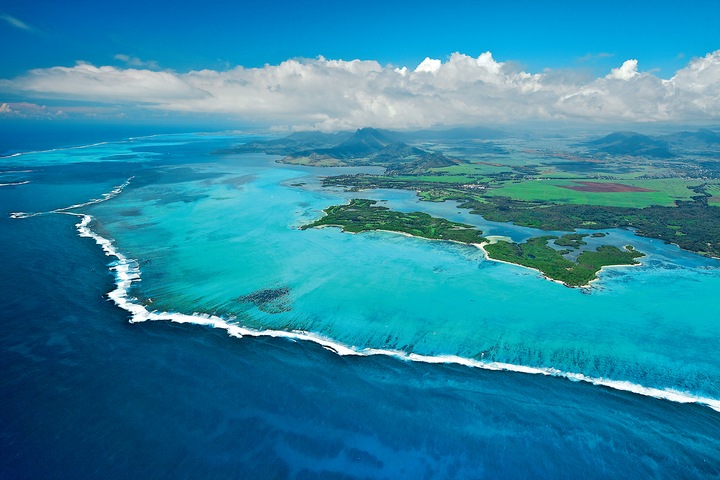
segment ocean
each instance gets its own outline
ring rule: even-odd
[[[570,289],[544,279],[532,270],[487,260],[477,248],[380,232],[351,235],[334,228],[299,230],[322,214],[322,209],[357,196],[376,199],[397,210],[425,212],[476,225],[489,235],[505,235],[521,242],[538,231],[486,221],[448,203],[419,202],[413,192],[380,190],[354,193],[320,187],[320,176],[361,170],[289,166],[267,155],[219,155],[212,152],[250,139],[229,134],[173,134],[0,157],[0,226],[2,249],[1,423],[0,478],[541,478],[720,478],[720,296],[720,264],[626,230],[613,230],[601,241],[632,246],[645,253],[641,267],[606,269],[590,289]]]

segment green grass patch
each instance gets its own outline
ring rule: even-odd
[[[707,198],[708,205],[716,206],[720,206],[720,184],[707,184],[704,189],[704,191],[711,196]]]
[[[566,234],[559,238],[554,241],[554,244],[560,246],[573,247],[571,248],[577,249],[584,245],[588,244],[583,239],[589,235],[586,234]]]
[[[666,194],[676,200],[691,200],[693,196],[697,196],[697,193],[690,189],[690,187],[695,187],[703,183],[698,180],[689,180],[677,178],[664,178],[662,179],[638,179],[617,181],[617,183],[658,191]]]
[[[398,181],[417,182],[440,183],[448,183],[463,184],[474,183],[478,179],[462,175],[411,175],[413,176],[405,175],[400,175],[391,177]]]
[[[675,206],[675,200],[689,200],[697,194],[687,187],[697,185],[698,181],[692,181],[676,179],[651,179],[649,180],[625,180],[621,182],[614,180],[601,181],[591,180],[598,183],[617,183],[657,191],[645,192],[593,192],[572,190],[562,186],[579,185],[571,180],[531,180],[516,182],[507,182],[502,186],[489,190],[487,194],[493,196],[505,196],[515,200],[567,204],[621,207],[642,208],[654,205],[661,206]]]
[[[451,175],[464,175],[483,176],[510,172],[513,170],[506,166],[477,163],[468,163],[465,164],[428,169],[433,172],[439,172]]]
[[[432,188],[425,190],[419,190],[417,193],[420,199],[424,201],[439,202],[443,202],[449,200],[467,201],[470,200],[482,202],[486,201],[479,194],[471,193],[465,190],[461,190],[437,188]]]

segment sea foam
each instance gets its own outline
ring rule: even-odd
[[[104,193],[98,198],[89,200],[89,201],[60,208],[48,211],[31,213],[23,212],[14,212],[10,213],[10,217],[16,219],[28,218],[55,213],[72,213],[69,211],[103,202],[111,199],[120,194],[130,183],[134,177],[130,177],[123,183],[113,188],[110,192]]]
[[[17,186],[28,184],[31,182],[29,181],[18,181],[20,182],[1,183],[0,182],[0,187]]]

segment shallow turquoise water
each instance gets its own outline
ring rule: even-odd
[[[331,228],[301,231],[297,228],[319,217],[323,208],[359,195],[387,201],[388,206],[402,210],[422,210],[478,224],[488,234],[510,235],[518,241],[541,232],[490,222],[458,210],[455,205],[418,202],[412,192],[384,190],[354,193],[319,188],[316,176],[334,172],[279,164],[265,155],[208,156],[206,147],[188,144],[181,148],[183,161],[157,165],[150,173],[139,175],[119,197],[87,209],[96,219],[99,233],[114,239],[120,251],[139,262],[142,279],[132,292],[157,311],[217,314],[254,329],[301,330],[319,334],[358,349],[375,348],[427,355],[454,355],[464,358],[546,368],[663,389],[674,389],[700,396],[720,398],[720,355],[715,346],[720,334],[720,271],[717,263],[623,230],[612,231],[603,241],[631,245],[648,254],[640,268],[607,269],[590,290],[571,289],[541,278],[536,271],[486,260],[475,247],[403,237],[394,233],[376,232],[353,235]],[[267,313],[239,297],[264,289],[289,287],[286,312]]]

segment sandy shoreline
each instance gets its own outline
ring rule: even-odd
[[[590,281],[587,285],[582,286],[584,287],[590,287],[592,283],[600,280],[599,276],[604,269],[619,268],[639,267],[643,265],[641,261],[637,259],[637,263],[633,264],[623,265],[610,265],[602,266],[600,270],[596,273],[596,278]],[[643,258],[642,256],[638,258]]]
[[[504,237],[487,237],[491,241],[487,242],[484,242],[480,244],[471,244],[479,248],[483,253],[485,258],[491,261],[524,268],[537,272],[545,279],[558,284],[565,286],[569,288],[579,288],[588,287],[591,285],[584,285],[577,287],[572,286],[565,283],[559,280],[554,279],[546,275],[540,270],[536,268],[510,262],[503,260],[491,258],[488,253],[484,247],[487,245],[496,243]]]
[[[496,243],[501,240],[512,240],[508,237],[500,236],[485,236],[489,241],[481,243],[472,243],[470,244],[454,240],[444,239],[436,239],[418,236],[405,232],[379,229],[373,230],[366,230],[359,232],[350,232],[343,230],[343,225],[322,225],[314,228],[322,228],[331,227],[340,228],[343,233],[355,234],[374,231],[375,232],[383,232],[402,235],[406,237],[434,241],[442,241],[451,242],[456,244],[473,246],[481,250],[485,259],[491,261],[528,269],[539,273],[541,277],[547,280],[564,286],[568,288],[575,288],[580,289],[587,288],[591,288],[593,283],[600,280],[599,276],[605,268],[616,268],[639,267],[643,265],[639,260],[637,264],[623,265],[610,265],[602,266],[598,271],[595,278],[591,280],[586,284],[577,286],[570,285],[560,280],[554,279],[548,276],[539,269],[490,257],[484,246]]]
[[[489,256],[488,252],[483,248],[487,245],[494,244],[503,237],[486,237],[491,241],[478,244],[472,244],[482,251],[486,259],[492,261],[521,267],[538,272],[544,278],[548,280],[565,286],[569,288],[579,288],[579,289],[592,287],[592,283],[600,280],[599,276],[605,268],[617,268],[638,267],[642,266],[642,262],[638,261],[636,264],[618,265],[606,265],[601,267],[596,274],[595,278],[591,280],[586,284],[577,286],[570,285],[564,282],[547,276],[543,272],[536,268],[510,262],[503,260],[495,259]]]

